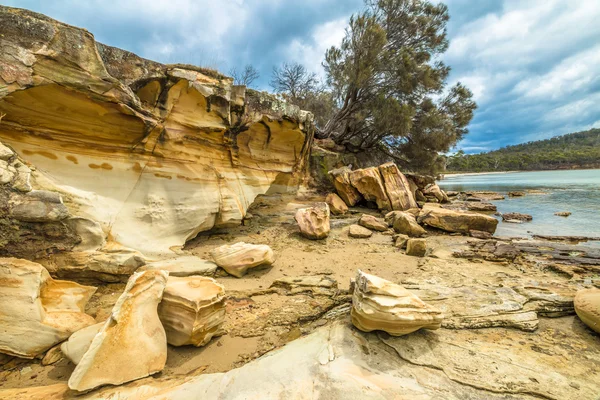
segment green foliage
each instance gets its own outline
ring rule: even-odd
[[[484,172],[493,171],[530,170],[549,170],[571,168],[588,168],[600,166],[600,129],[592,129],[588,131],[573,133],[545,140],[529,142],[523,144],[508,146],[498,150],[480,154],[466,155],[461,150],[448,158],[447,171],[454,171]]]

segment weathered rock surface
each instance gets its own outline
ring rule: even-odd
[[[510,191],[509,193],[508,191],[508,196],[511,197],[520,197],[525,196],[525,192],[519,191]]]
[[[449,201],[448,197],[444,191],[436,184],[431,184],[426,187],[422,192],[425,196],[432,196],[436,198],[440,203],[446,203]]]
[[[406,248],[407,244],[407,243],[410,238],[408,235],[402,234],[397,234],[394,240],[394,243],[395,247],[402,249]]]
[[[150,262],[136,270],[139,272],[150,270],[164,270],[168,272],[170,277],[183,277],[195,275],[198,276],[214,276],[218,266],[214,262],[202,259],[195,256],[180,256],[175,258]]]
[[[225,287],[210,278],[197,276],[183,277],[174,277],[170,276],[163,294],[163,298],[158,308],[158,314],[166,333],[168,343],[175,346],[192,345],[199,347],[208,343],[212,337],[221,333],[220,329],[225,317]]]
[[[306,164],[313,131],[312,115],[271,96],[233,85],[233,80],[211,71],[192,66],[164,65],[141,58],[131,53],[98,43],[89,32],[29,11],[2,6],[0,10],[0,24],[2,28],[0,59],[0,114],[6,114],[0,125],[0,140],[38,168],[32,172],[25,164],[13,165],[10,174],[14,187],[23,191],[32,190],[28,180],[44,181],[49,190],[60,192],[70,213],[99,222],[105,234],[124,246],[138,250],[148,255],[168,254],[171,246],[180,246],[203,230],[240,224],[249,206],[259,194],[293,191]],[[3,162],[11,155],[4,149]],[[54,219],[64,214],[51,213]],[[1,179],[9,179],[4,172]]]
[[[580,319],[589,327],[600,334],[600,289],[585,289],[577,292],[574,301],[575,310]]]
[[[38,190],[34,190],[24,194],[13,194],[9,199],[8,205],[9,207],[9,216],[20,221],[33,222],[51,222],[65,220],[69,215],[69,211],[63,203],[60,194],[54,192]]]
[[[286,277],[275,280],[271,286],[277,288],[281,287],[287,291],[287,295],[294,295],[307,292],[315,295],[336,296],[338,289],[338,283],[333,279],[325,275],[308,275],[306,276],[302,276]]]
[[[409,209],[418,207],[408,181],[406,177],[400,171],[394,163],[387,163],[379,166],[379,170],[389,199],[392,210],[405,211]]]
[[[355,280],[351,315],[353,324],[359,329],[366,332],[370,332],[374,330],[382,330],[394,336],[406,335],[419,329],[439,329],[443,316],[440,310],[421,301],[417,296],[400,286],[384,279],[363,272],[359,270]]]
[[[526,214],[515,212],[509,212],[511,213],[506,213],[502,214],[502,217],[503,221],[517,220],[520,221],[530,221],[532,220],[532,216],[528,214]]]
[[[232,245],[224,245],[215,249],[211,252],[211,256],[216,264],[231,275],[241,278],[247,273],[248,269],[263,265],[271,265],[274,261],[274,254],[272,249],[266,245],[256,245],[243,242],[239,242]]]
[[[349,175],[350,182],[366,200],[376,203],[378,208],[382,210],[391,210],[391,204],[388,196],[380,173],[378,167],[371,167],[352,171]]]
[[[469,233],[471,237],[477,238],[480,239],[491,239],[493,235],[492,234],[488,232],[475,230],[471,230]]]
[[[82,358],[89,348],[94,338],[107,322],[101,322],[82,329],[72,334],[67,341],[63,342],[60,347],[63,354],[72,362],[76,365],[80,362]]]
[[[488,191],[469,191],[471,192],[466,192],[467,198],[467,200],[472,201],[484,201],[501,200],[505,199],[505,196],[501,195],[500,193]]]
[[[485,202],[481,202],[477,201],[478,202],[468,201],[463,201],[459,202],[455,202],[441,206],[444,208],[454,210],[474,211],[479,212],[488,212],[497,211],[497,207],[493,204]]]
[[[427,231],[417,223],[417,219],[413,215],[408,212],[398,211],[394,211],[386,214],[386,221],[391,222],[394,229],[397,233],[405,234],[411,237],[420,237],[426,235]]]
[[[555,216],[568,217],[573,213],[566,211],[562,211],[564,212],[558,212],[554,213]]]
[[[375,217],[367,214],[363,214],[357,223],[362,226],[369,229],[381,232],[386,231],[389,229],[388,225],[384,219]]]
[[[406,254],[412,256],[420,257],[424,257],[427,251],[427,245],[425,239],[408,239],[406,246]]]
[[[82,357],[70,378],[68,384],[71,390],[84,391],[108,384],[117,385],[153,374],[162,370],[165,364],[167,355],[167,343],[165,331],[158,317],[157,309],[167,282],[168,273],[164,271],[147,271],[132,275],[124,291],[117,301],[108,320],[94,337],[89,348]]]
[[[330,229],[330,213],[328,203],[319,203],[312,207],[300,209],[298,209],[295,215],[295,219],[302,235],[306,238],[316,240],[325,238],[329,235]]]
[[[348,235],[351,237],[356,238],[368,238],[372,236],[373,232],[370,230],[362,226],[355,224],[354,224],[349,227]]]
[[[71,282],[52,279],[45,268],[39,264],[25,260],[10,258],[0,258],[0,352],[24,358],[31,358],[40,355],[58,343],[66,339],[73,333],[87,326],[94,324],[94,318],[84,313],[85,307],[96,288]]]
[[[343,215],[348,211],[348,207],[344,201],[337,194],[333,193],[329,193],[326,198],[326,202],[329,206],[332,213],[336,215]]]
[[[353,206],[357,204],[362,198],[362,197],[355,187],[352,184],[350,180],[351,169],[348,167],[342,167],[328,172],[332,178],[334,186],[338,194],[348,206]]]
[[[457,211],[436,207],[424,207],[418,219],[419,223],[450,232],[455,232],[467,234],[473,230],[488,232],[494,234],[498,222],[494,217],[478,213]]]

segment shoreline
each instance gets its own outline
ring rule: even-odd
[[[483,175],[490,175],[505,174],[509,173],[530,172],[537,172],[535,171],[523,171],[516,170],[512,171],[505,171],[483,172],[470,172],[452,173],[440,174],[441,178],[436,180],[443,180],[448,178],[449,177],[462,176]]]

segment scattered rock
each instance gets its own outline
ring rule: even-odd
[[[388,225],[384,219],[375,217],[367,214],[363,214],[357,223],[362,226],[369,229],[382,232],[389,229]]]
[[[174,346],[193,345],[197,347],[206,345],[213,337],[222,333],[221,326],[225,318],[225,288],[212,278],[196,276],[182,277],[169,277],[168,281],[158,308],[158,314],[167,335],[167,342]]]
[[[391,210],[391,204],[382,180],[378,167],[370,167],[368,168],[353,170],[349,175],[351,183],[366,200],[376,203],[379,210]]]
[[[402,234],[397,234],[395,238],[395,244],[394,242],[395,247],[402,249],[404,249],[407,245],[407,243],[410,238],[408,235]]]
[[[525,196],[525,192],[519,191],[510,191],[509,193],[508,191],[508,196],[511,197],[520,197]]]
[[[600,289],[582,289],[577,292],[574,301],[575,310],[580,319],[590,328],[600,334]]]
[[[90,346],[77,365],[68,382],[70,390],[85,391],[107,384],[117,385],[147,376],[161,371],[164,367],[167,356],[167,342],[165,332],[157,313],[157,307],[162,297],[167,281],[168,273],[164,271],[146,271],[132,275],[124,291],[117,301],[108,320],[94,337]]]
[[[439,329],[443,318],[441,311],[423,302],[416,296],[399,285],[373,275],[367,274],[359,270],[355,280],[351,315],[354,326],[363,331],[368,332],[375,330],[382,330],[393,336],[399,336],[408,334],[422,328],[427,329]]]
[[[274,254],[271,248],[266,245],[260,245],[248,244],[244,242],[239,242],[232,245],[224,245],[211,251],[211,256],[217,265],[222,268],[231,275],[241,278],[247,273],[248,269],[263,265],[271,265],[274,261]]]
[[[349,227],[349,231],[348,234],[350,237],[357,238],[368,238],[372,236],[373,232],[370,230],[359,225],[355,224],[354,224]]]
[[[89,348],[94,338],[107,322],[105,321],[87,327],[77,331],[70,336],[69,339],[61,344],[61,351],[73,364],[77,365]]]
[[[45,268],[39,264],[25,260],[12,258],[0,258],[0,353],[26,358],[32,358],[40,355],[67,338],[74,332],[94,323],[94,319],[84,312],[86,304],[96,290],[94,287],[80,285],[74,282],[56,280],[52,279]]]
[[[193,275],[200,276],[214,276],[218,266],[214,262],[205,260],[195,256],[180,256],[175,258],[151,262],[137,269],[138,272],[149,270],[164,270],[168,272],[170,277],[184,277]]]
[[[386,214],[386,220],[392,223],[394,230],[398,233],[405,234],[411,237],[418,237],[426,235],[427,231],[422,227],[418,224],[416,218],[412,214],[408,212],[398,211],[394,211]]]
[[[478,213],[449,210],[437,207],[426,207],[422,210],[418,220],[419,223],[423,224],[449,232],[455,232],[467,234],[472,230],[476,230],[488,232],[492,234],[495,232],[498,222],[494,217]]]
[[[346,204],[337,194],[333,193],[329,193],[326,198],[326,202],[329,206],[332,213],[336,215],[341,215],[345,214],[348,210],[348,206]]]
[[[526,214],[515,212],[512,212],[508,213],[504,213],[502,216],[503,221],[517,220],[522,221],[530,221],[532,220],[532,216],[528,214]]]
[[[406,253],[407,255],[419,257],[424,257],[426,253],[427,248],[425,239],[409,239],[407,242]]]
[[[332,178],[334,186],[338,194],[349,207],[356,205],[362,198],[362,197],[356,188],[351,184],[350,177],[351,169],[348,167],[342,167],[328,172]]]
[[[413,208],[417,207],[410,185],[405,175],[401,173],[396,164],[390,162],[379,166],[379,171],[383,180],[384,186],[389,199],[392,210],[404,211]]]
[[[568,217],[573,213],[566,211],[562,211],[564,212],[558,212],[554,213],[555,216]]]
[[[295,220],[297,221],[301,234],[306,238],[314,240],[326,238],[329,234],[330,230],[330,223],[329,206],[325,203],[319,203],[313,207],[300,209],[295,213]]]

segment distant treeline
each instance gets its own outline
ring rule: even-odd
[[[469,155],[461,151],[448,158],[446,168],[447,172],[460,171],[477,172],[523,170],[543,170],[566,169],[600,168],[600,129],[592,129],[587,131],[568,134],[545,140],[529,142],[517,145],[505,147],[491,152]]]

